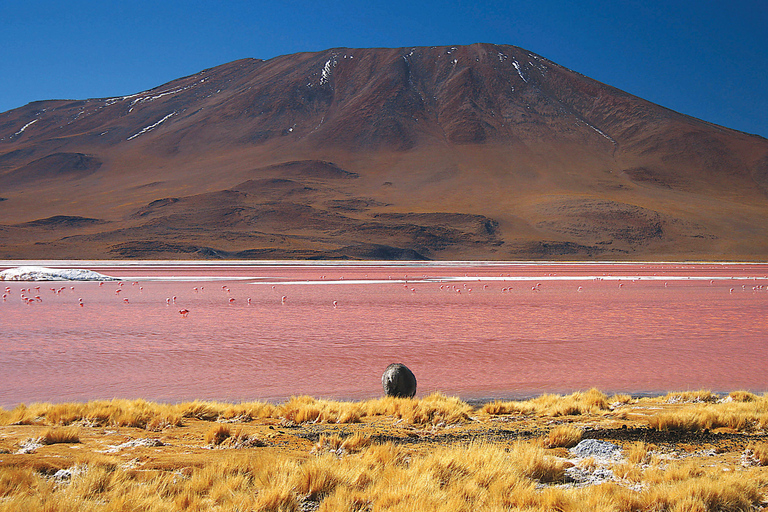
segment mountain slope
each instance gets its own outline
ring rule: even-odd
[[[283,56],[267,61],[248,59],[219,66],[142,93],[117,98],[37,102],[0,115],[0,209],[0,258],[97,257],[381,258],[488,259],[567,258],[653,259],[659,258],[764,259],[768,252],[768,233],[763,221],[768,213],[768,141],[684,116],[590,79],[525,50],[511,46],[478,44],[469,46],[392,49],[339,49]]]

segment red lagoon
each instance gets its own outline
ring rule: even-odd
[[[658,393],[670,390],[768,391],[768,264],[551,264],[531,263],[319,264],[288,262],[209,264],[157,262],[47,262],[58,268],[86,268],[123,279],[119,282],[1,282],[0,315],[0,406],[7,408],[22,402],[133,398],[173,402],[195,399],[235,400],[280,400],[299,394],[342,399],[360,399],[382,395],[380,376],[389,362],[403,362],[412,369],[418,380],[418,396],[437,391],[467,399],[510,398],[596,387],[607,392]]]

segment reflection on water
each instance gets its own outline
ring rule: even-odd
[[[126,280],[122,283],[0,283],[0,289],[11,288],[0,308],[0,406],[9,407],[21,402],[79,400],[121,397],[169,401],[196,399],[238,400],[281,399],[297,394],[356,399],[381,395],[380,375],[390,361],[407,363],[419,380],[419,396],[437,390],[464,398],[517,397],[546,392],[566,392],[595,386],[603,390],[638,393],[707,388],[715,391],[768,389],[768,348],[765,319],[768,303],[768,266],[756,265],[444,265],[405,266],[237,265],[110,265],[88,267]],[[19,300],[22,294],[43,299],[28,305]]]

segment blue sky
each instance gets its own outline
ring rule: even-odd
[[[40,99],[108,97],[138,92],[219,64],[246,57],[267,59],[279,55],[337,47],[399,47],[468,44],[482,42],[517,45],[593,78],[682,113],[739,130],[768,137],[768,2],[763,0],[599,1],[512,0],[404,1],[293,0],[280,2],[172,0],[119,2],[115,1],[0,0],[0,113]]]

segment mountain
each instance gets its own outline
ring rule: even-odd
[[[768,245],[768,140],[682,115],[576,73],[524,49],[504,45],[476,44],[468,46],[385,49],[338,49],[282,56],[267,61],[245,58],[133,95],[101,99],[40,101],[0,114],[0,259],[95,258],[175,258],[536,259],[766,259]]]

